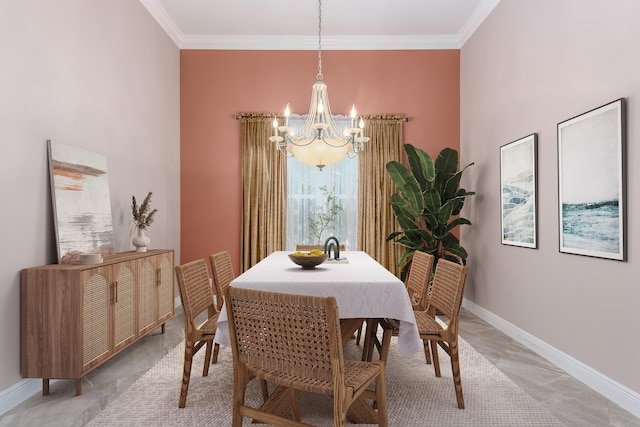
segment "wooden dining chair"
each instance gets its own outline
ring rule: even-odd
[[[427,309],[429,291],[431,284],[431,280],[435,256],[425,252],[417,251],[412,256],[411,268],[407,277],[406,287],[410,301],[414,311],[423,311]],[[371,321],[368,322],[376,329],[368,333],[365,344],[366,349],[364,358],[371,358],[374,344],[381,355],[383,346],[387,347],[385,354],[388,354],[388,348],[391,336],[397,336],[399,332],[399,322],[394,319],[383,319],[380,323],[385,330],[389,330],[390,335],[385,336],[383,333],[383,342],[379,341],[376,335],[378,323]],[[431,364],[431,358],[429,352],[429,346],[425,346],[425,356],[427,364]],[[383,360],[386,361],[386,355]]]
[[[417,326],[420,336],[424,343],[425,355],[429,354],[429,343],[431,347],[431,353],[436,377],[441,377],[438,353],[438,345],[450,356],[455,390],[458,408],[465,409],[460,372],[458,346],[458,335],[459,315],[468,271],[468,267],[442,258],[437,263],[428,304],[427,311],[414,311]],[[388,336],[383,338],[383,342],[388,339],[392,331],[385,328],[384,333]],[[383,346],[383,351],[388,351],[388,347]],[[382,359],[386,360],[387,355],[383,354]]]
[[[344,360],[338,310],[335,297],[316,297],[237,288],[230,286],[226,291],[225,297],[234,367],[233,418],[233,427],[240,427],[244,417],[279,426],[309,426],[301,422],[299,399],[302,392],[314,392],[333,396],[334,426],[345,426],[347,409],[360,397],[373,400],[377,409],[370,408],[377,417],[378,426],[388,426],[386,399],[385,372],[384,361],[367,362]],[[284,412],[272,413],[245,405],[245,390],[253,377],[272,382],[281,387],[271,395],[286,399],[290,407]],[[287,412],[291,413],[292,419],[283,417]],[[375,391],[367,389],[375,382]]]
[[[406,286],[413,309],[419,311],[427,310],[428,298],[435,257],[434,255],[419,251],[416,251],[412,257],[412,261],[406,284]]]
[[[218,311],[221,311],[223,303],[223,299],[224,291],[235,277],[230,255],[228,251],[222,251],[209,256],[212,272],[212,276],[213,285],[216,296],[216,307]]]
[[[207,377],[210,363],[216,363],[219,346],[216,343],[212,362],[212,350],[213,342],[217,328],[217,323],[219,312],[215,307],[210,285],[207,268],[204,260],[200,259],[175,267],[184,314],[185,332],[185,348],[183,376],[178,408],[184,408],[186,403],[193,357],[202,347],[206,346],[203,375]],[[205,321],[197,325],[196,318],[206,310],[207,316]]]

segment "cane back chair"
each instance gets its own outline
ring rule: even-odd
[[[387,426],[386,390],[383,361],[369,362],[345,360],[343,354],[338,308],[334,297],[327,298],[279,293],[237,288],[231,286],[226,289],[225,300],[228,316],[234,371],[233,414],[233,427],[240,427],[245,416],[261,422],[282,426],[301,426],[308,425],[301,422],[299,399],[301,392],[315,392],[333,396],[334,426],[345,426],[347,409],[360,397],[374,400],[377,411],[377,421],[380,426]],[[244,398],[247,385],[253,377],[273,382],[288,393],[292,419],[247,406]],[[367,389],[375,381],[375,391]],[[277,390],[272,396],[283,396]]]

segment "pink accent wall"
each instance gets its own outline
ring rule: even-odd
[[[317,80],[317,51],[238,51],[182,50],[181,55],[181,259],[183,263],[223,250],[230,251],[237,275],[239,266],[242,201],[241,147],[240,122],[233,118],[239,112],[283,112],[287,103],[291,104],[292,112],[302,114],[308,111],[312,84]],[[348,114],[354,102],[359,114],[399,113],[411,118],[404,128],[404,141],[423,149],[435,157],[444,146],[459,150],[460,134],[460,55],[458,50],[434,50],[430,51],[323,51],[322,58],[324,80],[328,87],[333,114]]]

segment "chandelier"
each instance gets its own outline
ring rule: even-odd
[[[358,122],[355,106],[352,106],[350,117],[350,126],[340,131],[333,118],[328,97],[327,86],[323,81],[321,51],[322,45],[321,28],[322,30],[321,0],[319,0],[318,5],[319,24],[318,29],[318,72],[313,86],[309,112],[302,130],[297,136],[289,125],[290,109],[288,103],[284,113],[284,123],[280,125],[276,116],[273,122],[274,134],[269,139],[275,144],[276,150],[290,157],[294,157],[302,163],[317,167],[321,170],[326,166],[336,163],[346,156],[353,158],[364,149],[365,144],[370,138],[363,136],[364,122],[361,117]]]

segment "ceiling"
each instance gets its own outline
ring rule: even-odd
[[[139,0],[173,40],[180,49],[318,50],[318,2],[310,0]],[[358,50],[411,49],[459,49],[501,0],[324,0],[322,4],[322,49]]]

